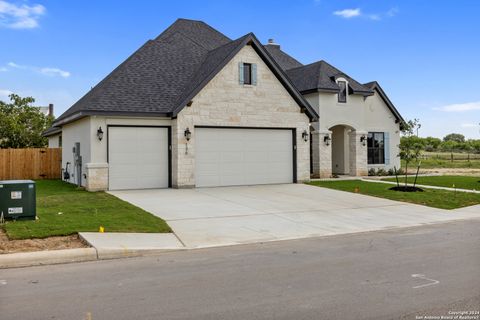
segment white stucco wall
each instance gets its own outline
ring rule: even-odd
[[[203,125],[249,127],[295,128],[297,139],[297,181],[304,181],[309,180],[309,143],[302,140],[301,135],[303,131],[309,129],[309,120],[305,113],[301,113],[299,106],[251,46],[246,45],[193,99],[192,107],[185,107],[179,114],[173,125],[173,185],[180,187],[191,187],[195,185],[195,125]],[[238,66],[238,62],[257,63],[257,85],[239,85]],[[192,137],[188,144],[188,154],[185,154],[186,142],[183,131],[188,127],[192,133]]]
[[[70,178],[69,182],[73,183],[77,183],[76,172],[73,159],[73,152],[72,150],[76,142],[80,142],[80,153],[82,157],[82,175],[86,173],[86,164],[90,162],[91,149],[90,146],[91,143],[90,138],[90,118],[84,118],[77,121],[67,124],[62,127],[62,168],[66,169],[66,163],[69,162],[69,166]],[[82,177],[82,186],[85,186],[86,179]]]
[[[313,124],[314,129],[324,135],[330,133],[332,128],[338,125],[342,125],[350,127],[354,129],[358,132],[388,132],[390,139],[389,146],[390,160],[390,164],[368,165],[368,168],[374,167],[388,169],[395,167],[400,168],[400,161],[398,157],[398,145],[400,141],[399,123],[396,123],[396,118],[383,100],[376,91],[373,96],[365,97],[358,95],[348,95],[346,103],[338,103],[337,94],[319,92],[305,95],[306,99],[319,114],[319,122]],[[342,152],[341,147],[335,146],[331,146],[334,150],[335,155],[332,155],[332,162],[338,163],[338,152]],[[320,154],[323,148],[327,148],[320,140]],[[348,136],[347,133],[345,142],[348,146]],[[345,167],[343,171],[346,173],[349,167]],[[346,80],[340,78],[337,80]],[[331,164],[335,167],[335,163]],[[328,167],[328,164],[323,165]]]

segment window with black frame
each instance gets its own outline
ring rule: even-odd
[[[338,102],[341,103],[346,103],[347,101],[347,88],[346,81],[338,81],[338,85],[340,90],[338,94]]]
[[[252,65],[249,63],[244,63],[243,66],[244,76],[244,80],[243,84],[247,85],[251,85],[252,83]]]
[[[384,151],[384,132],[369,132],[367,140],[368,156],[368,164],[385,164]]]

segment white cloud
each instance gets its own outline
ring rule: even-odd
[[[0,67],[0,72],[5,72],[9,70],[5,67]]]
[[[474,102],[459,104],[453,104],[440,107],[432,108],[436,110],[447,112],[463,112],[476,110],[480,110],[480,101],[476,102]]]
[[[66,78],[70,77],[71,73],[67,71],[58,68],[52,67],[38,67],[25,65],[21,65],[13,62],[8,62],[6,66],[7,67],[3,67],[7,72],[8,68],[11,68],[23,70],[27,70],[42,74],[48,76],[60,76],[64,78]]]
[[[472,128],[480,126],[478,124],[468,123],[462,123],[461,126],[463,128]]]
[[[362,14],[360,8],[357,8],[353,9],[346,9],[333,12],[333,14],[347,19],[359,16]]]
[[[366,19],[377,21],[381,20],[386,17],[390,18],[395,16],[399,11],[397,7],[395,7],[390,9],[386,12],[378,13],[363,13],[360,8],[351,9],[347,9],[335,11],[333,13],[334,15],[347,19],[358,17],[362,17]]]
[[[38,20],[39,18],[46,13],[45,7],[39,4],[37,4],[30,6],[23,4],[15,4],[4,0],[0,0],[0,27],[3,27],[15,29],[30,29],[39,27]]]
[[[70,72],[62,70],[57,68],[52,68],[46,67],[40,69],[39,72],[45,75],[51,76],[55,76],[58,75],[62,77],[67,78],[70,76]]]

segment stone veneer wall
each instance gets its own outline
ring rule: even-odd
[[[297,182],[310,180],[310,166],[309,143],[302,140],[302,132],[309,129],[309,118],[301,112],[299,107],[287,91],[251,46],[247,45],[193,98],[193,104],[184,108],[178,115],[176,120],[172,124],[172,150],[173,154],[172,169],[173,187],[195,187],[195,126],[207,125],[218,126],[290,128],[295,128],[297,140]],[[257,85],[239,85],[238,65],[240,62],[257,63]],[[191,139],[188,144],[184,137],[184,132],[187,127],[192,132]]]

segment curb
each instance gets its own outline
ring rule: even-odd
[[[77,249],[67,249],[46,251],[26,252],[3,254],[0,255],[0,269],[7,268],[22,267],[46,265],[88,261],[98,260],[97,252],[95,248],[79,248]]]

